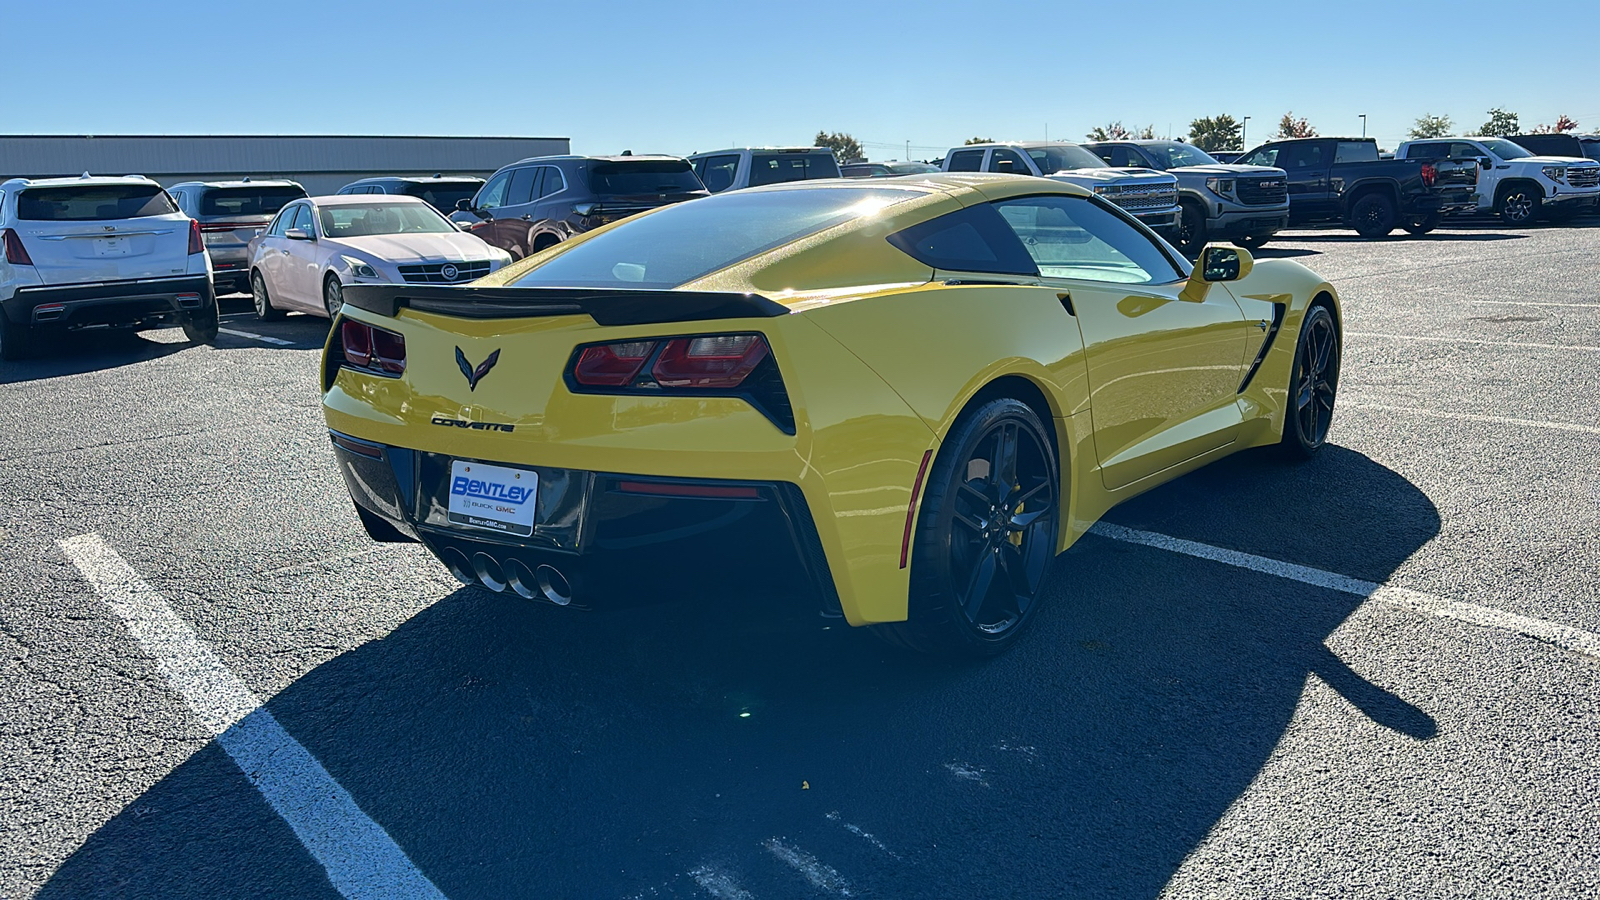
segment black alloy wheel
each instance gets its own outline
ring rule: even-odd
[[[965,416],[945,442],[927,478],[913,550],[908,621],[878,627],[888,640],[918,651],[971,658],[993,656],[1010,647],[1035,616],[1044,579],[1055,554],[1060,518],[1058,471],[1053,444],[1038,416],[1025,404],[1009,397],[990,401]]]
[[[272,304],[263,278],[259,272],[253,272],[252,277],[252,297],[255,313],[258,319],[262,321],[268,321],[280,319],[285,315],[284,311],[276,308]]]
[[[324,288],[324,306],[330,319],[337,317],[344,303],[342,296],[342,285],[337,276],[330,275],[325,281]]]
[[[1290,381],[1289,401],[1281,445],[1293,456],[1309,458],[1325,445],[1331,426],[1338,384],[1341,356],[1339,335],[1331,314],[1324,306],[1313,306],[1308,311],[1302,325]]]
[[[1185,203],[1180,207],[1181,211],[1177,231],[1177,244],[1179,251],[1189,257],[1197,257],[1207,240],[1207,233],[1204,208],[1196,203]]]
[[[1373,239],[1387,236],[1395,228],[1397,215],[1394,202],[1385,195],[1378,193],[1369,193],[1357,200],[1351,210],[1351,225],[1364,238]]]
[[[1519,183],[1511,186],[1502,191],[1496,211],[1505,224],[1517,226],[1531,224],[1538,216],[1541,210],[1543,197],[1528,185]]]

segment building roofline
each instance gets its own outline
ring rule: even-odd
[[[273,140],[296,139],[407,140],[536,140],[571,141],[570,137],[560,136],[451,135],[374,135],[352,134],[41,134],[0,132],[0,140],[11,138],[42,139],[131,139],[140,140],[261,139]]]

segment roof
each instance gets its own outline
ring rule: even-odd
[[[203,181],[184,182],[172,185],[172,188],[192,186],[215,187],[256,187],[260,186],[283,187],[300,187],[299,183],[291,180],[279,179],[264,179],[258,180],[249,179],[245,180]]]
[[[831,149],[826,147],[766,146],[749,146],[728,148],[717,150],[692,153],[689,158],[701,157],[720,154],[735,153],[749,151],[804,152],[817,152],[834,153]]]
[[[350,194],[348,195],[321,195],[308,198],[315,204],[319,206],[368,205],[376,203],[387,205],[420,204],[428,205],[422,198],[401,194],[374,195],[370,194]]]
[[[485,179],[474,175],[452,175],[436,174],[432,176],[371,176],[355,180],[349,183],[350,185],[386,182],[399,182],[425,184],[449,181],[469,181],[482,183]]]
[[[1035,149],[1056,146],[1081,146],[1077,142],[1063,141],[996,141],[965,145],[951,149],[955,151],[995,147],[1019,147],[1027,149]]]
[[[130,184],[149,185],[155,182],[143,175],[108,176],[94,176],[86,173],[78,177],[70,177],[35,179],[17,178],[6,181],[3,186],[12,187],[34,187],[80,185]]]

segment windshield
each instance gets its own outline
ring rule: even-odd
[[[1067,144],[1028,149],[1027,153],[1035,162],[1042,174],[1046,175],[1065,170],[1085,168],[1105,168],[1109,165],[1093,153],[1080,146]]]
[[[17,198],[17,215],[19,219],[41,221],[82,221],[127,219],[171,214],[178,211],[169,196],[157,185],[77,185],[26,189]]]
[[[458,230],[434,209],[424,204],[407,203],[403,204],[373,203],[369,204],[327,206],[320,209],[320,222],[324,235],[333,239],[381,235],[427,233],[453,233]]]
[[[1493,154],[1498,157],[1505,160],[1530,157],[1534,154],[1509,140],[1495,138],[1493,139],[1480,139],[1480,143]]]
[[[209,189],[202,195],[199,212],[200,216],[249,216],[270,217],[292,201],[306,196],[305,191],[297,187],[276,186],[272,187],[246,187]]]
[[[885,164],[887,168],[895,175],[935,173],[939,171],[939,167],[931,164],[915,162],[897,162]]]
[[[834,225],[874,213],[894,203],[921,196],[918,192],[881,188],[841,187],[835,188],[748,193],[732,192],[666,207],[590,237],[528,272],[514,283],[522,287],[546,286],[639,289],[673,288]]]
[[[1217,160],[1202,150],[1190,144],[1173,141],[1140,145],[1142,150],[1151,158],[1158,168],[1168,169],[1218,164]]]
[[[477,181],[464,181],[448,182],[442,181],[422,184],[416,183],[406,183],[403,194],[420,198],[438,210],[447,212],[456,210],[458,200],[472,198],[482,183]]]
[[[705,190],[700,180],[695,176],[689,163],[683,160],[663,161],[611,162],[591,164],[588,177],[591,189],[596,195],[636,195],[692,192]]]
[[[833,153],[809,153],[756,153],[752,155],[749,182],[751,186],[756,186],[812,179],[835,178],[842,177]]]

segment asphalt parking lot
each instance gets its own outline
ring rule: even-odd
[[[461,586],[420,547],[373,544],[362,531],[333,465],[315,390],[324,319],[256,323],[243,296],[228,299],[216,347],[189,347],[178,330],[97,339],[0,370],[0,827],[0,897],[531,896],[555,898],[1600,897],[1600,414],[1600,219],[1517,231],[1487,223],[1369,244],[1341,231],[1293,231],[1258,255],[1297,259],[1327,276],[1344,295],[1346,346],[1333,445],[1308,465],[1246,452],[1136,499],[1055,563],[1052,593],[1036,628],[1012,654],[977,667],[930,663],[808,614],[798,586],[731,584],[725,595],[612,613],[576,613]]]

